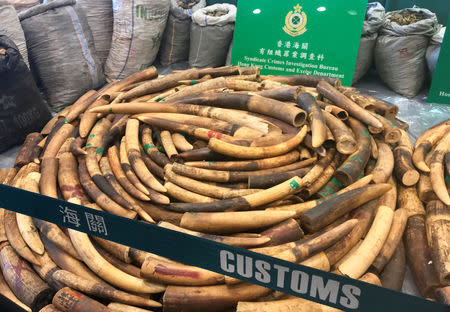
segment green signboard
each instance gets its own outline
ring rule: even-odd
[[[450,82],[448,78],[449,77],[450,61],[450,31],[448,26],[444,37],[438,61],[433,77],[432,85],[428,97],[428,103],[450,104]],[[450,25],[448,22],[447,25]],[[450,16],[449,19],[450,22]]]
[[[285,0],[281,1],[265,0],[257,1],[239,1],[233,47],[232,60],[233,65],[247,66],[259,66],[262,74],[290,75],[297,74],[326,76],[341,79],[345,85],[351,85],[361,34],[366,8],[367,0],[347,0],[343,1],[329,0]]]

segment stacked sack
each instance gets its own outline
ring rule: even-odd
[[[363,27],[355,69],[353,80],[353,84],[354,83],[358,82],[368,71],[372,65],[374,56],[374,50],[378,35],[378,31],[383,25],[385,17],[385,10],[383,6],[378,2],[367,3],[367,8]]]
[[[189,66],[198,68],[215,67],[225,65],[227,54],[233,35],[237,9],[236,6],[229,4],[216,4],[199,10],[193,14],[192,18],[190,47],[189,58]]]
[[[5,35],[9,37],[17,46],[26,64],[29,66],[28,60],[28,56],[26,43],[23,31],[15,9],[7,0],[0,0],[0,22],[1,20],[0,29],[0,35]]]
[[[112,0],[77,0],[77,4],[82,8],[85,13],[90,28],[93,36],[96,53],[99,60],[103,67],[109,54],[111,46],[113,27],[113,19]]]
[[[430,42],[430,45],[427,50],[426,55],[427,62],[429,71],[430,73],[430,77],[432,78],[435,70],[440,53],[441,47],[446,30],[446,27],[442,27],[439,32],[435,34],[432,38]]]
[[[25,34],[31,66],[36,79],[41,86],[52,109],[57,111],[72,103],[89,90],[100,87],[105,83],[101,65],[96,55],[92,34],[83,10],[75,5],[76,0],[56,0],[45,4],[35,6],[18,14]]]
[[[12,146],[23,142],[27,134],[34,131],[39,131],[51,117],[49,110],[42,100],[38,89],[29,70],[22,57],[19,49],[11,39],[4,35],[0,35],[0,139],[2,143],[0,146],[0,152],[3,152]]]
[[[380,31],[380,35],[377,41],[375,51],[375,62],[377,70],[381,78],[391,89],[400,94],[409,98],[415,97],[421,90],[426,80],[426,73],[427,69],[425,56],[430,37],[437,33],[439,26],[436,15],[427,9],[417,8],[410,8],[402,10],[390,12],[386,14],[386,19],[383,27]]]
[[[112,43],[110,52],[105,65],[105,74],[108,81],[117,79],[121,79],[134,73],[149,67],[154,61],[157,55],[166,24],[170,6],[170,0],[137,0],[133,1],[115,0],[113,2],[114,26]]]
[[[42,3],[38,0],[9,0],[9,1],[14,7],[18,12],[29,8],[39,4]]]
[[[193,13],[202,8],[205,7],[205,0],[171,0],[170,7],[170,11],[165,31],[164,32],[160,49],[160,63],[165,66],[176,63],[187,61],[189,57],[190,31],[192,20],[191,18]]]

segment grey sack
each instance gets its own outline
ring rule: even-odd
[[[375,53],[375,62],[377,71],[381,78],[391,89],[400,94],[409,98],[415,97],[423,87],[427,77],[427,69],[425,56],[428,45],[429,38],[435,34],[438,29],[438,22],[435,14],[426,9],[414,8],[399,11],[389,12],[386,16],[386,20],[376,44]],[[421,17],[418,21],[403,25],[398,24],[396,21],[399,17],[414,14]]]
[[[433,36],[430,42],[430,45],[427,50],[426,54],[426,58],[429,71],[430,75],[430,78],[432,78],[435,70],[440,53],[443,40],[446,31],[446,27],[442,27],[440,31]]]
[[[105,63],[110,50],[113,30],[113,17],[112,0],[77,0],[77,5],[82,8],[87,18],[88,23],[92,33],[97,56],[102,65]]]
[[[234,28],[234,24],[236,17],[236,6],[229,4],[216,4],[211,6],[201,9],[194,13],[192,18],[193,22],[191,26],[191,37],[189,57],[189,66],[198,68],[215,67],[225,65],[228,50],[233,37]],[[214,16],[214,12],[224,12],[226,15],[218,16]]]
[[[80,96],[89,90],[97,88],[104,84],[104,78],[101,65],[96,55],[92,35],[84,13],[81,9],[74,6],[76,0],[57,0],[49,3],[36,6],[20,13],[19,18],[23,27],[29,51],[30,65],[35,76],[43,89],[49,104],[56,111],[74,103]]]
[[[51,117],[50,113],[42,98],[30,72],[28,68],[25,64],[17,47],[7,36],[0,35],[0,47],[2,51],[0,54],[0,142],[0,152],[3,152],[13,145],[22,143],[26,136],[29,132],[39,131]]]
[[[358,82],[369,70],[373,63],[374,54],[374,50],[379,29],[381,28],[384,22],[385,18],[385,10],[383,6],[378,2],[367,3],[367,8],[359,47],[353,79],[353,83]]]
[[[170,12],[167,23],[162,40],[159,55],[159,60],[162,65],[168,65],[185,61],[187,61],[189,56],[190,34],[190,29],[192,21],[191,18],[192,14],[199,9],[204,7],[206,2],[205,0],[185,0],[180,6],[181,1],[171,0]],[[186,9],[182,6],[188,7],[193,6],[189,9]]]
[[[112,43],[110,52],[105,65],[105,75],[109,81],[116,79],[122,79],[134,73],[149,67],[154,61],[157,55],[167,20],[170,4],[169,0],[113,0],[114,26]]]
[[[14,7],[6,0],[0,0],[0,35],[5,35],[9,37],[17,46],[27,66],[29,66],[28,59],[28,55],[26,43],[23,31],[16,11]]]

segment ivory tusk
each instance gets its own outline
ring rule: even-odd
[[[270,237],[262,234],[257,237],[245,237],[225,236],[221,236],[206,234],[199,232],[189,230],[179,227],[168,222],[158,222],[158,226],[184,233],[202,238],[211,240],[225,244],[234,246],[247,248],[250,247],[255,247],[259,245],[263,245],[271,241]]]
[[[380,276],[381,282],[383,287],[391,289],[397,291],[401,291],[404,280],[406,269],[406,260],[404,242],[400,241],[396,249],[394,254],[390,260],[386,265],[383,270]]]
[[[449,206],[450,204],[450,196],[445,182],[444,171],[444,157],[446,153],[450,151],[450,130],[439,142],[436,147],[432,155],[430,163],[430,177],[432,186],[434,191],[439,199],[445,204]]]
[[[68,271],[62,270],[58,270],[53,273],[52,277],[56,280],[71,288],[82,292],[92,296],[134,305],[146,307],[161,307],[161,304],[155,301],[121,291],[109,286],[103,285],[81,277]]]
[[[450,129],[450,122],[446,121],[424,132],[417,140],[414,147],[414,152],[412,158],[415,166],[420,170],[424,172],[430,172],[430,168],[428,166],[425,162],[425,157],[431,150],[434,145],[439,142],[442,138]]]
[[[138,135],[139,133],[139,121],[135,119],[129,119],[127,123],[125,136],[126,138],[125,144],[128,157],[130,162],[134,169],[136,174],[140,179],[144,183],[149,187],[158,192],[166,192],[167,190],[156,179],[151,172],[150,172],[141,158],[140,153],[140,148]]]
[[[110,310],[105,306],[99,302],[90,298],[86,296],[81,293],[75,291],[68,287],[65,287],[57,292],[53,298],[52,303],[54,306],[64,312],[109,312]]]
[[[310,94],[305,92],[299,91],[302,92],[297,95],[297,105],[305,111],[308,115],[308,119],[310,123],[311,127],[312,135],[312,146],[315,148],[322,146],[325,141],[326,137],[326,125],[324,117],[320,108],[316,102],[314,97]]]
[[[440,283],[439,278],[433,263],[430,250],[427,239],[425,215],[421,214],[409,216],[406,228],[405,235],[405,246],[408,263],[411,269],[415,283],[421,295],[426,298],[433,297],[435,290],[439,287]]]
[[[159,284],[151,283],[128,274],[118,269],[105,260],[97,251],[90,241],[88,235],[74,230],[69,229],[69,235],[75,248],[82,259],[90,268],[93,271],[102,278],[113,285],[128,291],[139,293],[158,293],[164,291],[165,287]]]
[[[173,133],[172,136],[172,140],[177,150],[179,150],[182,152],[193,150],[193,146],[189,143],[183,135],[178,133]]]
[[[210,149],[216,152],[226,155],[239,158],[250,159],[256,159],[272,157],[281,155],[287,153],[293,149],[302,142],[305,136],[307,131],[307,127],[303,126],[296,136],[289,140],[285,142],[276,145],[264,147],[245,147],[232,144],[224,142],[214,138],[211,138],[208,145]]]
[[[32,311],[37,311],[46,305],[50,302],[54,292],[35,272],[28,263],[18,256],[10,246],[4,246],[0,252],[0,265],[5,279],[14,294],[19,300],[32,309]]]
[[[392,186],[388,184],[379,184],[375,185],[371,185],[350,191],[342,194],[330,199],[307,211],[301,216],[301,224],[310,232],[314,232],[333,222],[335,220],[355,208],[363,204],[380,196],[390,190]]]
[[[199,213],[194,215],[189,213],[185,213],[182,218],[180,226],[191,230],[209,233],[236,233],[267,227],[281,222],[294,216],[296,212],[286,211],[244,211],[240,212],[207,213]]]
[[[143,191],[134,186],[127,177],[124,171],[120,162],[119,155],[117,147],[113,145],[108,150],[108,160],[110,164],[113,173],[115,177],[122,187],[131,195],[140,200],[148,201],[151,199],[147,195],[150,193],[144,188],[146,195]]]
[[[450,207],[445,205],[439,201],[430,201],[427,205],[426,209],[427,213],[426,218],[426,226],[428,242],[432,259],[442,285],[450,285],[450,258],[449,260],[450,248],[449,242],[450,238]]]
[[[383,246],[384,242],[385,242],[390,230],[394,214],[391,208],[384,206],[379,206],[372,225],[362,244],[359,247],[352,256],[338,266],[338,270],[343,274],[352,278],[360,278],[372,263]]]

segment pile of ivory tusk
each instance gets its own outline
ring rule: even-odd
[[[231,67],[185,70],[162,76],[152,67],[110,84],[98,91],[91,90],[48,122],[41,132],[28,135],[12,169],[0,171],[0,183],[80,204],[128,218],[134,218],[173,230],[232,245],[397,290],[401,290],[407,257],[422,297],[448,302],[450,296],[449,225],[450,125],[448,121],[428,131],[418,140],[414,149],[407,133],[408,125],[396,118],[398,108],[342,85],[338,79],[309,76],[260,76],[258,68]],[[158,256],[9,211],[0,210],[0,292],[29,311],[133,311],[160,310],[167,311],[337,311],[330,308]],[[252,266],[242,262],[238,272]]]

